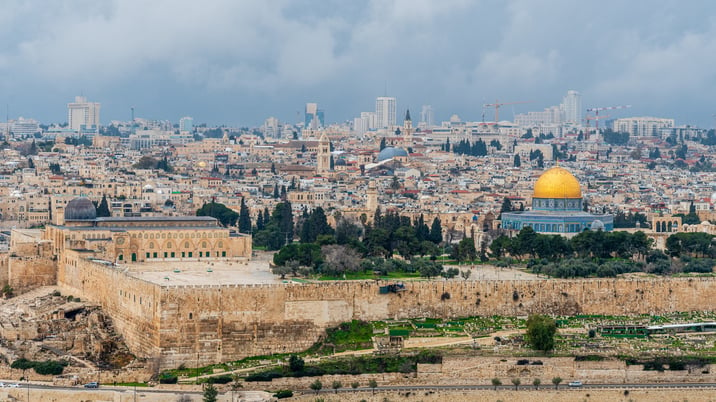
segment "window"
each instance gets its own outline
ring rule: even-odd
[[[170,254],[171,258],[174,258],[175,256],[175,252],[171,252]]]
[[[148,252],[147,251],[146,256],[147,259],[150,258],[150,253]]]
[[[188,257],[191,258],[193,257],[193,252],[189,251],[191,252],[188,252]]]
[[[226,251],[222,251],[221,254],[222,257],[226,257]]]
[[[156,252],[153,253],[153,258],[157,258],[158,257],[158,253]]]

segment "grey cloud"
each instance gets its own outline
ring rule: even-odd
[[[528,1],[433,1],[429,0],[315,1],[154,0],[50,1],[8,1],[0,18],[0,73],[12,79],[0,81],[0,91],[20,114],[47,120],[62,120],[65,114],[64,103],[83,90],[91,99],[104,103],[103,119],[124,118],[129,104],[147,104],[142,110],[147,117],[169,119],[192,113],[201,122],[254,125],[271,115],[293,122],[305,101],[318,101],[326,109],[328,121],[342,121],[373,107],[374,97],[382,94],[387,83],[389,93],[398,97],[399,110],[431,102],[442,120],[454,112],[472,120],[480,117],[480,104],[487,100],[536,100],[535,104],[517,108],[530,111],[559,102],[567,88],[581,90],[586,104],[634,103],[634,112],[687,119],[689,123],[710,124],[714,106],[707,93],[716,83],[712,67],[716,58],[716,24],[713,17],[716,5],[706,1],[656,3],[649,1],[620,2]]]

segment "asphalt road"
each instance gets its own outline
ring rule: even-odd
[[[350,388],[344,387],[337,390],[330,388],[324,388],[318,392],[324,394],[351,392],[373,392],[390,391],[394,392],[421,391],[462,391],[491,390],[496,387],[490,385],[423,385],[419,386],[381,386],[374,389],[367,387]],[[630,389],[716,389],[716,383],[648,383],[634,384],[613,383],[609,384],[584,384],[580,387],[571,387],[562,383],[558,388],[559,390],[576,391],[587,389],[615,389],[619,390]],[[68,387],[11,381],[0,381],[4,383],[5,388],[8,388],[8,384],[19,384],[21,389],[29,388],[31,393],[33,389],[50,389],[80,392],[85,391],[108,391],[133,392],[135,387],[119,387],[103,385],[96,389],[87,389],[81,386]],[[169,389],[156,389],[148,387],[136,387],[137,395],[146,394],[170,394],[181,395],[185,394],[200,395],[202,391],[176,391]],[[543,390],[555,390],[554,384],[543,384],[536,388],[531,384],[524,384],[517,387],[518,390],[539,392]],[[496,390],[515,390],[515,385],[499,385]],[[317,392],[310,389],[299,390],[307,394]],[[243,389],[240,391],[249,391],[249,389]]]
[[[605,389],[651,389],[655,388],[670,389],[716,389],[716,383],[651,383],[629,384],[620,383],[604,384],[584,384],[580,387],[569,387],[566,383],[562,383],[557,389],[562,390]],[[493,390],[495,386],[489,385],[426,385],[422,386],[389,386],[377,387],[374,391],[452,391]],[[528,390],[534,391],[547,390],[555,390],[554,384],[541,384],[537,389],[531,384],[523,384],[516,388],[523,391]],[[339,388],[337,392],[373,392],[372,388],[364,387],[354,388]],[[499,390],[515,390],[515,385],[501,385],[496,387]],[[336,391],[331,388],[324,388],[319,393],[333,393]],[[317,392],[310,389],[300,390],[305,393]]]

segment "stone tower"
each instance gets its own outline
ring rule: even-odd
[[[404,125],[403,130],[404,137],[403,142],[403,146],[407,148],[412,146],[413,142],[412,133],[413,129],[412,128],[412,123],[410,113],[408,108],[404,121]]]
[[[330,141],[324,132],[319,141],[319,147],[317,155],[317,173],[320,174],[326,173],[330,171],[330,159],[331,155],[330,148]]]
[[[366,209],[369,216],[373,215],[378,207],[378,196],[375,182],[372,179],[368,184],[367,194]]]

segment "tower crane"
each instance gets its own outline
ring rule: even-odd
[[[595,131],[598,132],[599,123],[599,113],[600,111],[609,110],[613,110],[630,108],[632,106],[630,105],[622,105],[618,106],[601,107],[587,108],[586,111],[589,112],[594,112],[596,118],[593,120],[596,120],[595,127]]]
[[[532,101],[528,101],[506,102],[502,102],[502,103],[497,100],[495,101],[497,102],[490,104],[485,104],[484,103],[483,108],[489,108],[491,107],[495,109],[495,123],[496,125],[499,121],[499,108],[504,105],[523,104],[528,103],[532,103]]]
[[[600,119],[605,119],[610,117],[609,115],[605,115],[597,116],[599,115],[591,116],[587,115],[586,117],[585,115],[586,128],[584,134],[584,139],[585,141],[589,139],[590,133],[589,135],[590,129],[590,122],[591,120],[595,120],[597,124]],[[596,135],[597,133],[598,135],[598,129],[597,131]]]

